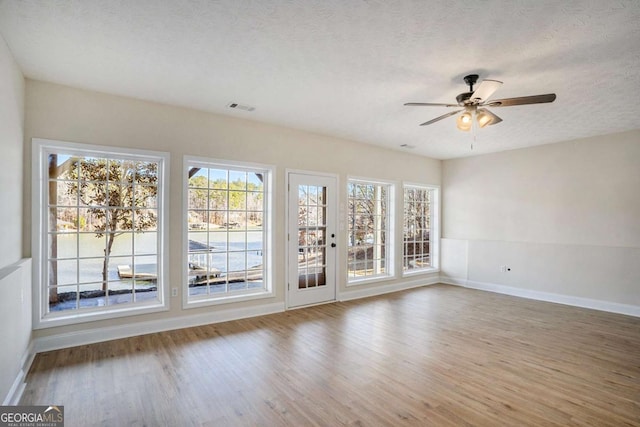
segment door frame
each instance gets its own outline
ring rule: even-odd
[[[340,209],[339,204],[339,199],[340,183],[338,174],[332,173],[286,168],[285,173],[285,187],[286,191],[285,204],[285,287],[285,310],[296,309],[310,306],[323,304],[337,301],[339,292],[338,287],[339,268],[338,259],[338,250],[333,251],[333,255],[330,260],[334,263],[333,273],[333,277],[327,277],[327,280],[333,280],[334,286],[334,290],[333,299],[316,303],[297,306],[290,306],[289,298],[291,290],[290,283],[297,283],[298,277],[293,278],[290,274],[291,251],[291,247],[289,238],[290,228],[290,174],[303,175],[314,177],[331,178],[335,180],[335,192],[334,196],[328,195],[327,203],[333,203],[335,210],[335,215],[334,222],[335,226],[336,242],[339,248],[340,239],[338,231],[340,227],[339,216]],[[330,258],[327,253],[325,256],[325,262],[329,262]]]

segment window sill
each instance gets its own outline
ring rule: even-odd
[[[43,329],[76,324],[80,324],[89,322],[119,318],[134,316],[164,311],[168,311],[168,305],[159,303],[141,304],[131,307],[127,307],[108,309],[101,308],[72,313],[62,313],[48,314],[44,316],[34,325],[33,329]]]
[[[428,274],[439,273],[441,269],[433,267],[429,267],[431,268],[418,269],[414,269],[407,271],[403,271],[402,275],[403,279],[405,277],[411,277],[419,275],[424,275]]]
[[[347,282],[347,287],[351,287],[368,284],[393,280],[397,277],[390,275],[386,275],[384,276],[377,276],[365,278],[360,278],[351,280]]]
[[[190,309],[209,306],[229,304],[253,300],[270,298],[274,297],[273,291],[262,291],[260,292],[246,293],[216,297],[207,296],[191,298],[190,301],[187,296],[187,302],[183,304],[183,309]]]

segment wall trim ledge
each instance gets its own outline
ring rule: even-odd
[[[427,276],[429,277],[418,278],[408,281],[399,282],[386,285],[369,287],[358,289],[344,291],[340,293],[337,300],[342,302],[347,301],[381,295],[394,292],[440,283],[440,276]]]
[[[4,406],[14,406],[19,404],[26,386],[26,376],[31,366],[35,356],[33,341],[31,341],[21,359],[20,365],[21,367],[17,374],[15,379],[9,391],[2,404]]]
[[[284,303],[271,303],[251,307],[228,309],[167,319],[153,320],[104,328],[73,332],[58,334],[50,336],[35,338],[34,347],[36,353],[107,341],[111,340],[179,329],[247,318],[283,312],[285,308]]]
[[[573,296],[512,287],[498,284],[473,281],[465,279],[446,276],[441,276],[440,281],[442,283],[480,290],[537,300],[609,312],[637,317],[640,317],[640,306],[631,305]]]

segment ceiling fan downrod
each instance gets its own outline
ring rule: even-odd
[[[479,77],[479,75],[475,74],[471,74],[464,77],[465,84],[466,83],[470,88],[470,92],[474,92],[473,87],[476,83]]]

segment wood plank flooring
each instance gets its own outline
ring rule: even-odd
[[[438,285],[355,301],[318,306],[267,316],[112,341],[39,354],[32,365],[21,404],[65,404],[66,426],[409,426],[640,426],[640,318],[546,303],[444,285]]]

